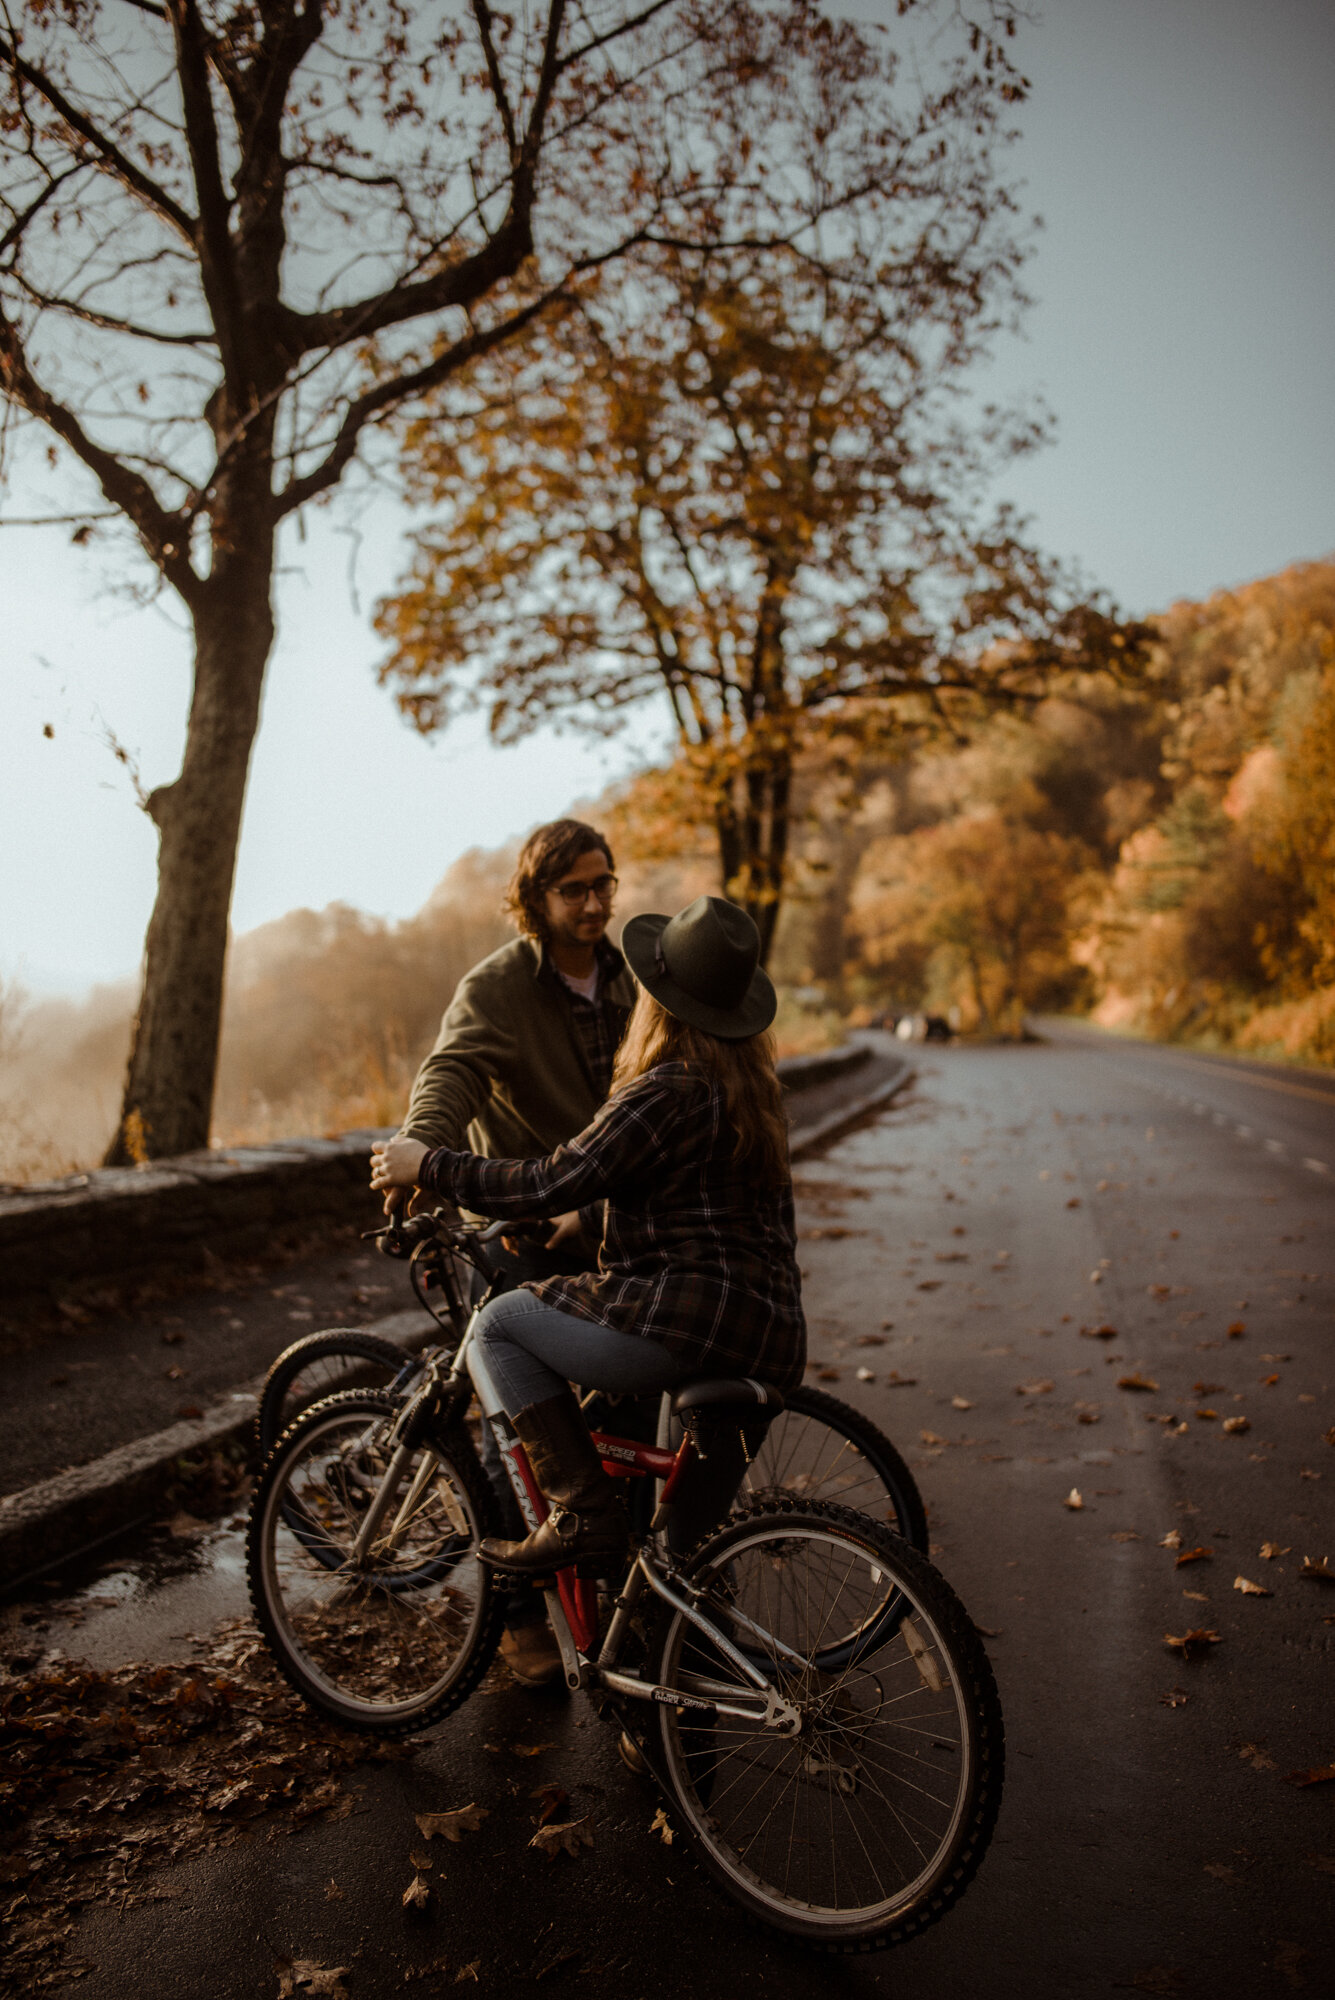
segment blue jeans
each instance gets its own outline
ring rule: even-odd
[[[661,1391],[683,1379],[684,1367],[662,1344],[639,1335],[621,1333],[548,1305],[523,1288],[499,1294],[481,1312],[474,1328],[507,1414],[512,1418],[530,1405],[556,1397],[570,1382],[631,1396]]]

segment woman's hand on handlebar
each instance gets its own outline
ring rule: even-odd
[[[422,1142],[399,1135],[389,1141],[374,1143],[372,1150],[371,1187],[385,1196],[385,1212],[392,1215],[416,1186],[418,1170],[429,1148]]]

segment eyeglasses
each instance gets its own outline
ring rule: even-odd
[[[601,903],[611,903],[618,885],[617,875],[606,873],[588,882],[569,881],[556,885],[556,892],[567,906],[572,908],[582,906],[591,894]]]

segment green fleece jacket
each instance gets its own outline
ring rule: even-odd
[[[567,994],[536,941],[522,936],[481,961],[462,979],[444,1016],[438,1038],[417,1075],[401,1132],[434,1148],[468,1149],[489,1159],[543,1157],[584,1129],[603,1101],[585,1058]],[[619,952],[609,945],[599,949],[604,977],[599,997],[628,1017],[636,985]]]

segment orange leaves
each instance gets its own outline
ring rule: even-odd
[[[578,1855],[582,1849],[592,1848],[594,1844],[592,1821],[586,1816],[576,1821],[548,1824],[539,1827],[528,1843],[552,1861],[562,1852],[573,1857]]]
[[[1156,1392],[1160,1386],[1157,1381],[1137,1371],[1117,1378],[1117,1387],[1126,1391]]]
[[[1214,1552],[1210,1546],[1199,1546],[1188,1550],[1184,1550],[1177,1555],[1174,1565],[1175,1569],[1203,1560],[1211,1558]]]
[[[1237,1435],[1246,1433],[1251,1427],[1250,1421],[1244,1414],[1225,1419],[1222,1425],[1222,1430],[1228,1434]]]
[[[1216,1629],[1194,1628],[1181,1635],[1164,1634],[1164,1644],[1169,1648],[1180,1652],[1185,1659],[1191,1659],[1202,1655],[1207,1652],[1210,1646],[1221,1643],[1221,1635]]]
[[[450,1843],[461,1844],[465,1833],[479,1831],[489,1815],[489,1810],[471,1803],[463,1807],[443,1812],[419,1814],[415,1816],[417,1825],[424,1838],[429,1840],[438,1835]]]

